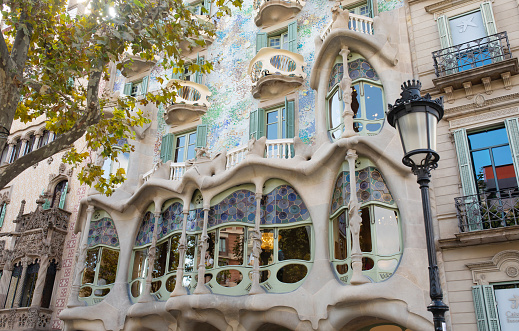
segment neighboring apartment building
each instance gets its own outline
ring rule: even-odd
[[[445,115],[438,129],[438,151],[441,157],[437,171],[433,171],[434,192],[438,224],[440,253],[447,286],[444,290],[450,307],[450,321],[452,330],[517,330],[519,326],[519,193],[518,189],[519,171],[519,96],[518,92],[519,10],[517,1],[498,0],[492,1],[427,1],[411,0],[409,12],[411,21],[413,60],[417,76],[424,84],[422,92],[430,92],[434,97],[441,93],[445,99]]]
[[[142,109],[153,122],[135,130],[135,151],[114,164],[93,155],[91,160],[110,172],[120,166],[127,168],[128,180],[109,198],[79,184],[72,169],[60,163],[61,153],[25,171],[1,191],[1,235],[6,239],[0,258],[3,273],[0,282],[0,329],[135,330],[329,330],[386,331],[430,330],[427,259],[419,189],[414,175],[403,164],[400,137],[385,120],[386,105],[399,98],[400,83],[418,77],[423,83],[423,92],[445,96],[445,116],[438,127],[439,168],[433,171],[433,208],[445,300],[449,307],[447,330],[509,330],[519,311],[518,178],[519,168],[518,108],[514,104],[519,30],[517,1],[346,0],[339,2],[324,0],[244,0],[243,8],[218,21],[218,33],[206,48],[191,49],[181,42],[185,54],[192,62],[213,61],[214,71],[208,74],[165,72],[157,65],[134,58],[133,66],[122,73],[111,67],[111,78],[102,93],[138,96],[161,87],[157,77],[177,80],[182,85],[176,103],[158,109],[150,104]],[[28,125],[14,124],[2,163],[53,138],[43,122]],[[211,11],[210,1],[189,0],[197,14],[202,6]],[[74,0],[68,5],[72,15],[85,9]]]

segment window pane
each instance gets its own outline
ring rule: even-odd
[[[178,246],[179,246],[181,234],[176,234],[171,237],[170,241],[171,241],[170,249],[169,262],[169,271],[174,273],[177,269],[179,264],[179,259]]]
[[[382,91],[380,87],[369,84],[364,84],[365,100],[366,110],[365,108],[366,119],[371,120],[375,120],[384,118],[384,105]]]
[[[187,160],[192,159],[195,157],[195,149],[196,145],[192,144],[194,145],[189,145],[188,148]]]
[[[276,123],[271,124],[267,125],[267,130],[266,135],[267,139],[278,139],[278,124]]]
[[[22,296],[20,304],[20,307],[29,307],[31,304],[32,298],[34,291],[35,284],[38,276],[39,267],[39,263],[33,263],[27,266],[27,272],[24,283],[22,291]]]
[[[330,127],[328,128],[332,129],[338,127],[342,122],[342,113],[343,109],[342,103],[339,99],[339,91],[337,90],[329,100],[329,109]]]
[[[221,228],[219,236],[219,253],[218,264],[219,266],[234,265],[243,265],[244,249],[244,227],[228,227],[226,228]]]
[[[395,211],[375,206],[374,209],[376,235],[377,251],[377,255],[391,255],[399,253],[400,251],[399,229],[397,217]]]
[[[182,148],[177,148],[175,154],[175,162],[184,162],[184,147],[180,147]]]
[[[87,284],[85,283],[93,284],[98,260],[99,249],[95,248],[97,249],[87,250],[87,255],[85,263],[85,268],[83,274],[82,284]]]
[[[22,271],[22,266],[18,264],[13,270],[10,282],[6,300],[5,304],[5,308],[12,308],[14,302],[13,302],[15,297],[17,288],[19,283]]]
[[[186,140],[186,136],[180,136],[177,138],[176,147],[179,148],[185,147]]]
[[[267,113],[267,124],[276,123],[278,122],[278,111],[276,110],[277,111],[272,111]]]
[[[346,215],[343,211],[333,222],[334,249],[334,255],[335,259],[342,260],[346,259],[348,252],[347,242],[347,238]]]
[[[274,244],[274,229],[261,229],[261,251],[259,259],[259,265],[263,266],[271,264],[274,262],[273,256]],[[249,265],[253,265],[252,248],[253,247],[252,232],[249,232],[249,242],[248,246],[249,250]]]
[[[196,271],[195,262],[196,239],[194,235],[188,235],[187,237],[186,235],[187,247],[185,257],[184,265],[185,269],[185,272],[191,272]]]
[[[470,145],[470,149],[477,149],[504,144],[508,144],[508,139],[505,127],[497,129],[481,132],[470,134],[468,136],[469,143]]]
[[[39,148],[46,145],[47,144],[49,139],[50,133],[49,131],[45,130],[43,133],[42,137],[40,139],[38,148]]]
[[[189,135],[189,142],[190,146],[192,144],[196,144],[196,133],[192,133],[190,134]]]
[[[147,255],[148,251],[149,250],[145,249],[143,250],[139,250],[134,252],[134,258],[132,274],[132,280],[136,279],[137,278],[143,278],[146,276],[147,264]]]
[[[352,100],[351,107],[354,114],[354,118],[359,118],[362,116],[362,112],[360,110],[360,101],[359,84],[356,84],[352,86]]]
[[[286,109],[284,108],[282,108],[282,117],[281,122],[282,128],[282,134],[281,138],[286,138],[286,131],[285,133],[286,127]]]
[[[117,269],[119,254],[119,252],[111,249],[103,248],[101,256],[101,260],[98,278],[97,285],[102,285],[111,284],[115,282],[115,280]]]
[[[287,32],[283,34],[282,35],[283,44],[282,49],[288,50],[289,49],[288,32]]]
[[[371,252],[372,250],[372,243],[371,232],[370,225],[371,227],[370,218],[370,212],[369,207],[366,207],[361,209],[361,216],[362,220],[359,237],[360,243],[360,247],[362,252]]]
[[[129,159],[129,153],[120,153],[118,156],[119,163],[119,167],[124,169],[127,174],[128,169]],[[113,172],[117,171],[117,169],[112,169]]]
[[[486,33],[482,18],[480,11],[471,13],[455,18],[449,20],[449,24],[453,45],[457,45],[461,44],[466,43],[473,40],[485,37]]]
[[[492,148],[492,151],[494,162],[499,188],[501,190],[514,187],[517,187],[517,182],[513,162],[509,145],[500,147]]]
[[[271,37],[273,38],[269,38],[269,47],[277,49],[280,49],[280,37]]]
[[[495,190],[496,188],[490,156],[489,150],[485,149],[480,151],[472,152],[472,159],[478,188],[483,191],[488,190]]]
[[[168,250],[168,241],[166,241],[156,246],[156,255],[154,263],[153,275],[153,279],[161,276],[164,275],[166,267],[166,263]]]
[[[310,233],[311,229],[310,226],[305,226],[301,227],[288,229],[280,229],[278,239],[279,243],[278,254],[278,260],[281,261],[291,259],[310,260]]]

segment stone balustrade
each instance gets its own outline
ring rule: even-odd
[[[349,30],[365,34],[372,35],[374,34],[373,29],[373,18],[368,17],[366,16],[349,13]],[[332,26],[334,22],[333,21],[329,23],[321,34],[321,38],[323,41],[332,30]]]
[[[204,85],[189,81],[173,79],[168,83],[168,87],[172,87],[174,83],[172,82],[177,82],[181,86],[177,93],[176,99],[174,104],[178,104],[195,105],[209,107],[210,105],[207,99],[207,97],[212,95],[208,88]]]
[[[251,76],[253,89],[263,77],[271,75],[290,77],[298,77],[305,79],[307,75],[304,71],[304,67],[306,64],[302,55],[298,54],[282,49],[276,49],[268,47],[263,47],[251,61],[249,67],[249,73]]]

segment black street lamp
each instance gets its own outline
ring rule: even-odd
[[[398,129],[404,151],[403,164],[410,167],[412,171],[417,177],[417,181],[420,186],[421,192],[428,254],[431,303],[426,308],[433,313],[434,331],[446,331],[444,313],[450,309],[443,301],[443,296],[439,278],[434,238],[429,194],[430,170],[436,169],[439,156],[436,150],[436,128],[444,113],[443,104],[443,98],[432,100],[429,94],[422,97],[420,93],[421,82],[413,80],[402,85],[401,98],[396,100],[394,105],[390,104],[387,119],[390,125]]]

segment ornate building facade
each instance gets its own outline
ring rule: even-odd
[[[189,63],[212,61],[214,69],[210,74],[164,72],[159,66],[129,54],[125,61],[133,60],[131,67],[118,72],[114,65],[103,92],[117,97],[152,92],[173,81],[181,85],[176,102],[160,109],[148,104],[143,110],[152,122],[136,130],[134,152],[113,163],[93,154],[91,159],[109,172],[123,166],[129,178],[110,198],[78,183],[71,170],[58,162],[60,154],[24,172],[0,192],[3,224],[0,235],[6,238],[0,259],[0,329],[128,330],[318,330],[399,331],[432,329],[432,317],[425,307],[430,303],[425,237],[420,196],[415,176],[400,162],[403,155],[399,135],[385,120],[387,105],[399,98],[401,82],[419,77],[425,93],[445,96],[445,116],[438,128],[439,169],[433,171],[432,192],[437,251],[446,303],[450,306],[446,330],[506,330],[519,308],[512,299],[519,296],[518,206],[519,148],[518,114],[515,102],[519,29],[517,1],[350,0],[282,1],[245,0],[242,8],[217,21],[218,34],[203,48],[180,44]],[[52,139],[42,123],[15,124],[2,163]],[[203,6],[211,12],[211,1],[188,0],[197,14]],[[80,1],[70,1],[70,15],[83,9]]]

